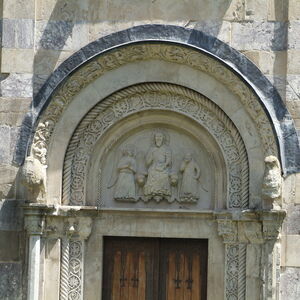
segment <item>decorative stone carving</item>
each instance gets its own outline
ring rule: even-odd
[[[238,235],[236,234],[238,233],[237,228],[237,223],[229,219],[217,219],[218,227],[218,233],[223,237],[224,243],[235,243],[237,240]]]
[[[269,156],[265,158],[265,170],[263,182],[262,187],[262,196],[266,203],[274,209],[280,209],[281,207],[282,182],[281,171],[280,164],[278,160],[275,156]]]
[[[196,203],[199,198],[199,189],[200,185],[199,181],[200,177],[200,168],[196,161],[194,159],[191,153],[187,153],[180,167],[180,172],[182,172],[182,179],[180,191],[180,202],[194,203],[195,201]]]
[[[154,141],[154,145],[150,148],[146,157],[146,166],[148,167],[147,178],[144,188],[144,193],[146,202],[152,199],[158,202],[165,199],[169,201],[171,200],[171,189],[169,176],[172,163],[172,153],[170,148],[166,144],[166,133],[160,130],[155,132],[153,137]]]
[[[121,150],[122,156],[118,164],[117,169],[118,173],[116,181],[110,186],[108,188],[115,186],[114,199],[118,201],[131,201],[136,202],[136,188],[135,179],[136,167],[135,154],[135,150],[133,145],[128,145]]]
[[[186,65],[209,74],[223,83],[238,96],[241,101],[256,125],[261,138],[264,150],[266,155],[277,155],[276,144],[270,123],[265,113],[256,96],[250,88],[238,78],[239,77],[217,61],[197,51],[176,45],[160,44],[148,44],[144,45],[129,45],[96,57],[69,77],[56,94],[54,94],[52,101],[45,111],[40,120],[33,141],[32,152],[34,156],[40,160],[42,164],[46,164],[47,156],[47,151],[55,124],[59,119],[61,115],[75,95],[82,89],[94,80],[102,75],[106,72],[117,68],[125,64],[140,61],[152,59],[157,59]]]
[[[45,195],[45,186],[46,168],[39,160],[35,158],[30,156],[25,159],[25,162],[22,169],[22,182],[27,188],[27,194],[28,200],[35,202],[43,199]]]
[[[149,110],[154,111],[167,111],[179,113],[188,116],[202,125],[217,141],[223,151],[225,161],[229,169],[228,188],[228,207],[248,207],[248,179],[249,175],[247,155],[243,142],[236,128],[224,113],[208,99],[186,88],[162,83],[150,83],[127,88],[110,96],[94,107],[81,122],[73,136],[68,147],[64,167],[63,190],[64,203],[69,203],[75,205],[84,205],[85,184],[88,161],[94,146],[101,137],[118,121],[135,113]],[[172,160],[172,152],[164,142],[161,147],[155,146],[148,151],[149,163],[145,170],[141,172],[138,165],[136,178],[138,199],[143,193],[150,198],[155,198],[159,201],[163,198],[171,202],[179,197],[177,189],[182,186],[178,176],[185,173],[171,170]],[[153,159],[151,163],[150,157],[158,147],[165,156],[165,167],[153,176]],[[165,189],[162,193],[152,189],[149,178],[155,179],[163,177]],[[99,176],[104,174],[100,169]],[[101,200],[101,188],[99,198]],[[185,149],[186,153],[191,150]],[[192,162],[195,166],[196,161]]]
[[[253,222],[244,222],[246,223],[242,223],[245,236],[250,243],[260,244],[263,243],[262,227],[261,223]]]

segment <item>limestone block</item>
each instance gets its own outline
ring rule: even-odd
[[[264,74],[268,74],[284,75],[286,70],[286,51],[243,51],[243,54],[247,56]]]
[[[8,75],[4,80],[0,81],[0,86],[2,93],[2,97],[23,98],[30,98],[32,95],[32,74],[26,73],[20,74],[16,73],[12,73]]]
[[[267,22],[263,21],[261,22],[255,21],[253,22],[241,22],[243,23],[233,22],[232,25],[232,42],[231,46],[238,50],[269,50],[278,51],[285,50],[286,46],[286,24],[281,22]]]
[[[283,190],[283,202],[284,204],[288,204],[295,203],[296,197],[296,174],[290,174],[284,179]]]
[[[83,1],[84,0],[71,0],[73,1],[65,0],[58,1],[56,0],[38,0],[36,7],[36,20],[50,20],[48,19],[55,20],[72,21],[83,20],[87,20],[88,16],[88,12],[91,1],[87,0]],[[96,1],[99,2],[104,2],[102,1]]]
[[[67,51],[62,51],[46,49],[39,49],[36,53],[34,59],[34,74],[37,75],[45,75],[49,76],[65,59],[72,55],[73,52]]]
[[[13,19],[34,19],[35,15],[35,0],[25,0],[27,1],[19,0],[3,0],[3,16],[4,18]]]
[[[300,1],[298,0],[289,0],[289,20],[300,20]]]
[[[248,20],[265,20],[267,19],[268,9],[268,1],[264,0],[265,1],[259,0],[246,0],[245,3],[245,19]]]
[[[0,143],[0,163],[4,164],[10,162],[11,158],[10,151],[11,153],[10,144],[10,140],[11,140],[10,136],[11,132],[10,133],[11,128],[8,126],[0,126],[0,140],[2,141],[6,141]]]
[[[27,49],[33,47],[34,25],[34,21],[29,19],[3,19],[3,31],[2,44],[4,48],[22,48]]]
[[[22,274],[22,265],[19,263],[1,263],[0,266],[0,299],[7,300],[21,300],[22,298],[22,280],[21,282]]]
[[[295,50],[293,49],[288,51],[288,56],[287,69],[287,73],[290,74],[299,74],[300,77],[300,48],[299,50]]]
[[[38,48],[58,50],[72,50],[72,32],[74,24],[68,21],[36,21],[36,35],[35,37]]]
[[[0,165],[0,184],[13,183],[15,180],[18,172],[18,168],[14,166],[8,165]]]
[[[34,75],[33,78],[33,97],[35,97],[38,92],[43,85],[46,81],[49,75]]]
[[[294,268],[288,267],[283,271],[280,277],[280,291],[281,299],[296,300],[300,299],[300,290],[299,286],[300,274],[300,268]]]
[[[288,18],[288,6],[289,6],[286,0],[269,0],[264,2],[268,2],[268,6],[267,10],[268,14],[268,20],[273,21],[286,21]],[[290,2],[292,0],[289,0],[289,4]]]
[[[13,261],[17,261],[20,259],[19,246],[20,232],[6,231],[0,231],[0,260],[3,261],[8,261],[12,262]]]
[[[231,33],[231,26],[230,22],[226,21],[204,21],[200,22],[197,22],[194,27],[196,29],[204,32],[212,36],[216,37],[224,42],[229,44],[230,43]]]
[[[245,19],[245,0],[237,0],[233,1],[227,1],[228,8],[226,10],[224,16],[224,20],[235,21],[241,21]],[[214,4],[216,3],[210,2]],[[222,18],[222,17],[223,16],[219,17]]]
[[[0,230],[9,231],[17,231],[22,230],[23,223],[22,218],[22,212],[19,206],[19,205],[23,204],[23,201],[13,200],[1,200],[0,203]]]
[[[282,75],[266,75],[266,76],[268,79],[273,85],[276,89],[279,94],[285,103],[286,98],[287,88],[287,81],[286,76]]]
[[[300,230],[300,205],[290,204],[286,207],[287,211],[287,215],[284,221],[285,229],[286,227],[286,232],[288,235],[292,235],[299,234]]]
[[[295,121],[300,118],[300,101],[287,101],[287,104],[286,102],[289,111],[291,114],[291,115],[295,120]]]
[[[286,97],[287,101],[299,101],[300,99],[300,76],[298,75],[292,75],[288,74],[287,77],[287,78]]]
[[[282,242],[284,246],[283,249],[284,253],[285,261],[282,262],[283,266],[290,267],[300,267],[300,258],[299,254],[300,244],[300,235],[288,235],[282,238]]]
[[[31,101],[31,99],[27,98],[22,99],[12,98],[14,99],[6,98],[0,98],[0,123],[4,125],[13,126],[19,126],[22,124],[25,113],[29,110],[29,106]]]
[[[33,59],[34,53],[33,49],[13,49],[4,48],[2,49],[1,66],[1,72],[4,73],[32,73],[33,71]]]
[[[296,176],[296,192],[295,203],[300,204],[300,173],[297,173]]]
[[[300,21],[296,20],[297,21],[291,21],[289,22],[288,31],[288,48],[291,49],[300,49],[300,40],[299,36],[300,28]]]
[[[124,6],[124,1],[120,0],[114,1],[103,1],[91,0],[89,4],[89,20],[98,22],[106,20],[113,21],[117,21],[144,20],[163,20],[166,22],[182,20],[189,21],[220,20],[244,20],[244,4],[245,0],[234,0],[230,1],[224,0],[216,1],[194,0],[178,0],[174,1],[158,0],[153,1],[143,0],[130,0],[126,1],[126,6]]]

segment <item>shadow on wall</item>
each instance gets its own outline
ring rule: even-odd
[[[51,14],[46,8],[37,7],[36,34],[35,38],[37,42],[33,70],[33,91],[34,97],[48,77],[63,60],[90,42],[108,34],[138,25],[155,23],[179,25],[203,31],[212,36],[218,37],[222,29],[225,35],[229,35],[229,28],[222,28],[224,17],[231,19],[240,18],[244,13],[244,6],[232,5],[233,0],[210,1],[202,0],[183,1],[141,0],[128,0],[124,6],[124,0],[108,1],[82,0],[57,0]],[[14,156],[14,163],[22,166],[26,153],[26,147],[33,129],[34,109],[36,105],[33,100],[30,111],[24,118]]]

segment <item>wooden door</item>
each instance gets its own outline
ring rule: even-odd
[[[104,241],[104,252],[103,283],[102,300],[202,300],[206,299],[207,245],[207,240],[162,239],[146,238],[136,238],[106,237]]]
[[[160,281],[159,290],[159,300],[202,300],[206,299],[207,258],[207,241],[205,240],[162,239],[160,243],[160,264],[159,283]]]

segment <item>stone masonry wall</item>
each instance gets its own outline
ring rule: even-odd
[[[59,64],[82,47],[102,36],[137,25],[157,23],[162,24],[170,24],[199,29],[222,40],[251,59],[278,89],[295,121],[296,126],[300,133],[300,0],[294,0],[117,0],[111,1],[94,0],[0,0],[1,20],[1,39],[2,43],[1,56],[0,91],[0,275],[0,299],[21,299],[21,288],[26,272],[24,256],[24,237],[22,231],[22,218],[17,204],[23,201],[22,197],[16,193],[19,169],[25,154],[25,143],[19,135],[21,126],[27,128],[27,123],[31,120],[24,120],[25,113],[29,110],[32,99],[47,78]],[[282,299],[300,299],[300,257],[296,251],[300,246],[300,174],[289,176],[286,181],[293,191],[284,193],[284,206],[288,212],[282,235],[282,270],[280,291]]]

